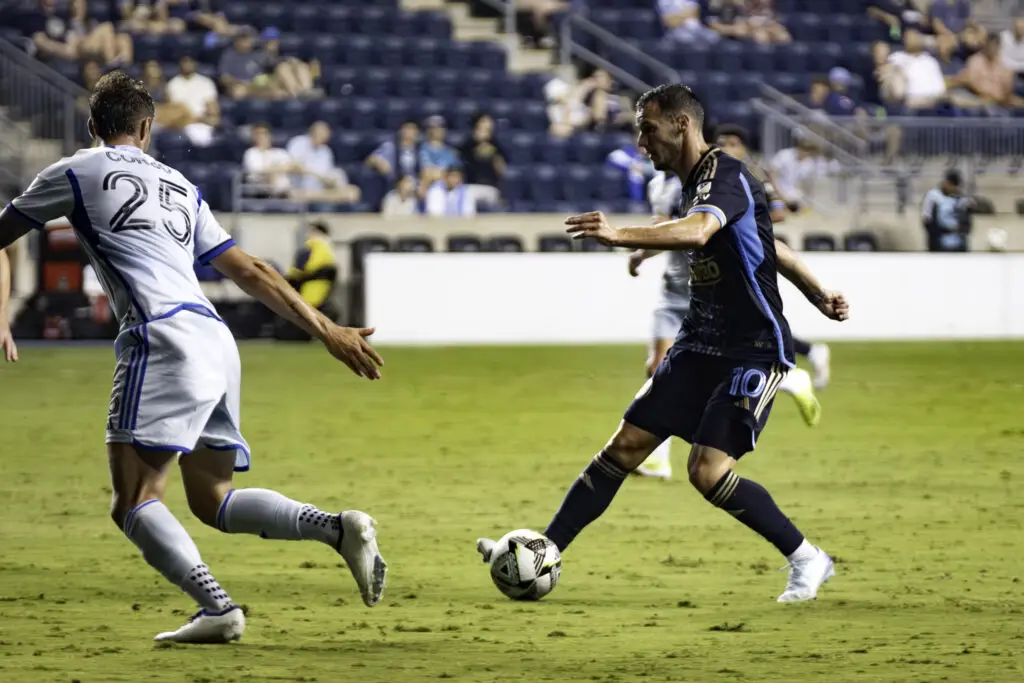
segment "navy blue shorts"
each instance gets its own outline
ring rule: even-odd
[[[782,363],[759,360],[742,360],[708,355],[672,347],[651,378],[643,387],[625,413],[624,421],[662,438],[676,436],[688,442],[718,449],[737,459],[753,449],[770,413],[775,394],[788,369]]]

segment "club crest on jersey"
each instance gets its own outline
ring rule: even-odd
[[[711,181],[706,181],[701,183],[697,186],[696,193],[696,201],[703,201],[707,200],[710,196],[711,190]]]

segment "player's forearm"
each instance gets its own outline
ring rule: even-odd
[[[778,272],[795,285],[811,302],[815,304],[825,290],[806,266],[787,245],[780,241],[776,240],[777,268]]]
[[[0,250],[0,325],[8,323],[8,309],[11,293],[11,271],[9,258],[6,250]]]
[[[679,219],[666,221],[650,226],[642,226],[619,228],[615,230],[614,245],[636,249],[651,250],[689,250],[703,247],[717,228],[717,219],[708,217],[711,215],[701,212]]]
[[[268,264],[258,259],[252,259],[252,267],[245,277],[239,277],[235,281],[245,292],[265,305],[278,315],[318,339],[323,339],[330,323],[325,316],[304,301],[287,281]]]

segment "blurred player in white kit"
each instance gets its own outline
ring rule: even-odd
[[[233,488],[233,472],[249,470],[250,450],[240,431],[240,359],[232,335],[202,291],[193,271],[194,262],[209,263],[256,299],[323,342],[328,351],[362,378],[377,379],[382,361],[366,340],[373,330],[339,327],[307,305],[274,269],[241,250],[217,222],[198,189],[177,172],[148,155],[154,112],[153,100],[142,84],[117,71],[100,78],[90,98],[90,134],[104,145],[81,151],[43,170],[27,190],[0,213],[0,249],[55,218],[67,216],[105,291],[121,327],[114,347],[117,359],[106,427],[106,440],[113,492],[111,516],[152,567],[198,602],[199,612],[180,629],[156,635],[156,640],[215,643],[239,640],[245,628],[245,616],[213,576],[188,533],[162,501],[170,467],[178,460],[190,510],[204,523],[226,533],[249,533],[268,539],[321,541],[338,551],[351,571],[367,606],[377,604],[384,589],[386,565],[377,547],[374,520],[359,510],[332,514],[266,489]]]
[[[654,313],[652,341],[646,367],[647,375],[651,376],[674,342],[690,309],[689,270],[688,251],[668,251],[668,260],[664,274],[661,299]],[[667,221],[679,217],[682,186],[677,177],[659,171],[648,183],[648,201],[655,216],[655,222]],[[809,427],[816,425],[820,417],[820,405],[815,395],[811,377],[805,370],[794,368],[788,372],[778,389],[792,395]],[[671,478],[672,472],[670,453],[671,439],[665,439],[634,473],[639,475],[667,479]],[[651,250],[637,250],[629,256],[629,274],[637,277],[641,263],[661,252]],[[801,342],[798,347],[811,345]]]

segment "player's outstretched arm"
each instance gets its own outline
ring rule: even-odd
[[[0,345],[3,349],[4,357],[7,362],[14,362],[18,360],[17,348],[11,332],[9,321],[9,304],[11,293],[11,271],[9,258],[6,250],[0,250]]]
[[[212,260],[212,264],[217,270],[236,283],[239,287],[282,317],[321,341],[333,356],[344,363],[357,375],[370,379],[379,379],[383,361],[367,340],[374,330],[342,327],[335,324],[303,300],[289,283],[270,265],[233,246]]]
[[[0,213],[0,249],[5,249],[33,229],[41,226],[32,222],[25,216],[21,214],[9,204]]]
[[[775,244],[777,259],[777,269],[780,274],[795,285],[815,307],[819,309],[825,316],[838,321],[843,321],[849,318],[849,306],[844,297],[841,293],[825,289],[807,267],[785,243],[776,239]]]
[[[703,247],[715,232],[719,230],[722,224],[717,216],[710,212],[697,212],[680,219],[661,222],[651,226],[615,228],[610,225],[602,212],[592,212],[566,218],[567,232],[577,240],[592,236],[604,245],[654,250],[689,250]]]

